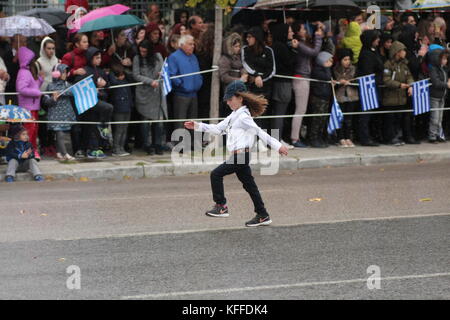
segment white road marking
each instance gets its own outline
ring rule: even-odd
[[[359,279],[339,280],[331,281],[309,282],[305,282],[290,284],[286,284],[261,286],[234,288],[216,289],[192,291],[162,293],[137,295],[133,296],[124,296],[120,298],[124,300],[135,299],[154,299],[167,298],[179,296],[196,295],[225,294],[236,292],[254,291],[261,290],[285,289],[288,288],[297,288],[313,286],[334,285],[343,284],[360,283],[366,283],[368,278]],[[443,277],[450,277],[450,272],[445,273],[439,273],[415,275],[395,276],[380,278],[380,281],[407,280]]]
[[[217,228],[209,228],[181,230],[173,230],[149,232],[133,233],[120,234],[102,235],[90,237],[67,238],[47,239],[46,240],[66,241],[87,240],[119,238],[162,235],[175,234],[184,234],[201,232],[222,231],[240,230],[249,229],[248,227],[242,226],[241,227]],[[375,217],[373,218],[360,218],[341,220],[331,220],[312,222],[305,222],[294,224],[273,224],[269,227],[294,227],[308,225],[314,225],[329,224],[353,222],[364,221],[374,221],[393,220],[404,219],[425,218],[445,216],[450,216],[450,213],[436,213],[432,214],[428,214],[404,216]],[[260,228],[268,228],[266,226]]]

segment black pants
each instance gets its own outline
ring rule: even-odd
[[[254,209],[257,214],[263,217],[268,216],[268,214],[266,210],[257,186],[252,175],[251,169],[249,165],[250,158],[250,154],[247,152],[233,155],[225,162],[211,172],[211,184],[213,196],[213,200],[218,204],[222,205],[226,204],[226,199],[224,194],[223,177],[230,174],[235,173],[240,181],[242,182],[244,188],[249,194],[253,202],[255,209]]]
[[[102,123],[111,121],[112,114],[113,110],[113,105],[101,100],[99,100],[97,104],[92,108],[88,110],[82,114],[83,121],[96,122],[102,122]],[[89,150],[97,150],[100,145],[100,140],[101,138],[96,124],[89,124],[82,127],[82,138],[84,143],[86,143],[86,148]]]
[[[353,123],[353,116],[351,115],[345,115],[343,120],[342,127],[342,128],[337,130],[338,141],[339,140],[344,139],[348,139],[353,140],[354,138]],[[342,103],[340,104],[342,112],[345,113],[349,113],[354,112],[357,110],[359,103],[358,101],[354,102],[348,102]]]
[[[403,140],[406,140],[413,137],[412,131],[413,117],[413,113],[386,113],[385,116],[385,130],[387,141],[390,141],[395,138],[400,131],[402,132]],[[398,110],[402,110],[407,109],[407,106],[390,106],[385,108],[388,110],[395,111]]]

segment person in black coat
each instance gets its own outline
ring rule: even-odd
[[[298,40],[293,39],[294,33],[288,24],[278,24],[273,26],[271,31],[273,39],[272,49],[274,53],[276,68],[278,75],[293,76],[297,53],[298,52],[294,49],[298,47]],[[273,115],[285,115],[289,104],[292,98],[292,92],[293,88],[291,79],[278,78],[274,78],[273,85],[271,102]],[[282,118],[275,118],[271,120],[271,130],[275,129],[279,130],[279,140],[282,139],[284,119]]]
[[[357,76],[358,77],[375,74],[376,85],[379,86],[383,85],[383,73],[384,67],[382,58],[378,50],[377,51],[380,41],[380,33],[376,30],[365,30],[362,34],[360,38],[363,45],[358,59]],[[371,114],[363,114],[358,117],[358,136],[360,144],[364,146],[378,146],[379,144],[374,141],[370,132],[370,123],[372,118]],[[380,92],[378,86],[378,97],[381,97]]]
[[[311,110],[313,114],[321,114],[329,112],[330,100],[332,96],[332,89],[330,83],[320,82],[313,81],[315,82],[311,82],[310,101]],[[333,57],[328,51],[321,51],[316,58],[311,75],[312,79],[327,81],[331,81],[332,75],[331,67],[333,64]],[[308,135],[310,146],[314,148],[323,148],[328,147],[328,145],[323,138],[323,135],[327,126],[327,116],[322,116],[318,117],[316,116],[311,119]]]
[[[245,37],[247,44],[243,46],[241,52],[243,67],[249,75],[248,80],[248,88],[252,93],[263,95],[268,101],[271,97],[272,89],[272,78],[275,74],[276,70],[276,65],[273,50],[269,47],[265,45],[264,38],[264,32],[261,27],[256,26],[251,28],[246,32]],[[264,129],[269,129],[269,121],[256,120],[257,124]],[[266,115],[271,112],[271,108],[269,105],[268,107],[263,115]]]

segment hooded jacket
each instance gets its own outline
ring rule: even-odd
[[[372,44],[375,39],[379,36],[377,30],[368,30],[363,32],[360,38],[363,46],[360,53],[358,61],[357,73],[357,77],[373,74],[375,74],[375,78],[377,85],[383,85],[383,70],[384,68],[382,58],[376,48],[372,48]]]
[[[285,24],[279,24],[275,25],[271,31],[273,40],[272,49],[274,54],[276,66],[277,74],[282,75],[290,76],[294,75],[294,69],[296,58],[296,51],[292,47],[288,45],[288,35],[289,25]],[[286,81],[290,82],[291,80],[279,78],[275,78],[276,81]]]
[[[361,29],[358,23],[354,21],[352,21],[349,25],[348,29],[345,34],[344,38],[342,40],[342,47],[345,48],[351,49],[353,52],[353,58],[352,63],[357,65],[359,57],[363,45],[361,39],[360,40],[361,33]]]
[[[321,49],[323,42],[323,38],[317,35],[314,40],[314,46],[312,47],[308,46],[307,44],[302,41],[299,41],[299,45],[297,49],[297,53],[295,67],[295,74],[305,77],[310,77],[313,63],[313,58],[318,55]]]
[[[401,83],[405,83],[410,84],[414,82],[414,79],[408,67],[408,61],[405,59],[399,60],[395,60],[395,56],[399,51],[407,49],[400,41],[395,41],[392,46],[389,52],[389,60],[384,64],[383,81],[386,86],[383,91],[383,106],[403,106],[407,104],[407,89],[400,89]]]
[[[45,44],[47,40],[53,40],[49,37],[45,37],[42,41],[40,47],[40,57],[37,61],[38,70],[44,72],[45,74],[44,81],[42,84],[40,89],[43,91],[47,88],[48,84],[52,83],[52,72],[55,66],[59,63],[59,59],[57,58],[55,53],[50,60],[44,50],[44,44]]]
[[[169,76],[177,76],[183,74],[194,73],[200,71],[198,60],[195,54],[186,55],[184,51],[180,48],[170,55],[167,61],[169,68]],[[199,91],[203,84],[203,78],[201,74],[197,74],[191,76],[171,79],[174,94],[180,96],[188,97],[192,98],[197,96],[197,92]]]
[[[447,85],[448,79],[448,71],[447,67],[443,67],[440,62],[443,55],[445,51],[441,49],[436,49],[431,52],[429,56],[429,61],[431,66],[429,72],[430,77],[432,86],[430,88],[430,96],[433,98],[441,99],[445,97],[448,89]]]
[[[35,155],[32,144],[28,141],[26,142],[19,140],[12,139],[8,144],[5,151],[6,160],[9,162],[12,158],[16,160],[21,164],[27,160],[35,158]],[[32,151],[29,157],[25,159],[22,158],[23,153],[27,151],[27,150],[31,149]]]
[[[276,72],[276,67],[274,55],[273,50],[269,47],[265,46],[264,41],[264,35],[263,30],[259,27],[253,27],[246,33],[253,35],[256,39],[256,41],[264,48],[260,54],[255,54],[249,46],[245,45],[241,50],[242,60],[243,65],[246,71],[250,76],[255,77],[260,76],[264,82],[270,80]]]
[[[41,93],[40,86],[42,85],[43,79],[39,76],[37,80],[33,78],[32,74],[29,67],[30,63],[35,55],[31,50],[25,47],[20,47],[18,51],[18,57],[20,68],[17,76],[16,83],[16,89],[19,94],[18,97],[18,102],[20,106],[25,108],[30,111],[36,111],[40,109],[40,99]]]
[[[158,24],[154,23],[149,23],[146,28],[146,34],[148,38],[149,41],[153,44],[153,48],[154,52],[160,53],[163,58],[164,59],[168,57],[168,53],[166,47],[163,45],[162,40],[163,42],[162,36],[163,36]],[[160,39],[158,43],[156,44],[153,43],[150,38],[150,33],[158,29]]]
[[[74,79],[74,83],[75,83],[91,75],[93,76],[92,79],[97,87],[98,87],[97,83],[99,78],[101,78],[106,81],[105,89],[109,86],[109,81],[107,75],[102,68],[98,67],[92,65],[92,59],[97,53],[101,53],[100,49],[93,47],[89,47],[86,51],[85,56],[88,64],[84,67],[86,74],[82,76],[76,76]],[[103,100],[107,100],[108,95],[106,90],[99,90],[98,95],[99,99]]]
[[[239,80],[242,74],[246,73],[243,67],[240,53],[236,54],[233,53],[233,45],[236,41],[240,41],[242,44],[242,37],[237,33],[231,33],[223,42],[222,55],[219,60],[218,64],[219,68],[219,76],[222,83],[225,86],[229,84],[235,80]]]
[[[403,28],[398,40],[404,44],[406,48],[406,54],[407,52],[406,58],[408,61],[408,66],[415,80],[418,80],[421,67],[421,63],[423,58],[422,56],[418,56],[417,53],[420,48],[420,44],[415,40],[417,29],[415,26],[407,24]]]

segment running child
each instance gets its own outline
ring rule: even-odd
[[[277,140],[269,135],[258,126],[257,126],[252,117],[258,116],[264,113],[268,102],[263,96],[256,95],[248,91],[243,81],[235,80],[226,87],[223,99],[232,110],[232,113],[225,119],[217,124],[208,124],[189,121],[184,123],[185,128],[198,131],[207,132],[218,135],[227,134],[227,148],[232,155],[229,159],[211,172],[211,182],[213,198],[215,206],[205,214],[212,217],[228,217],[229,214],[224,193],[223,177],[230,174],[235,173],[252,199],[255,208],[256,216],[245,224],[247,227],[251,227],[263,225],[268,225],[272,222],[262,200],[260,193],[252,175],[249,164],[250,160],[250,149],[254,143],[256,135],[266,144],[283,155],[288,155],[288,149]]]

